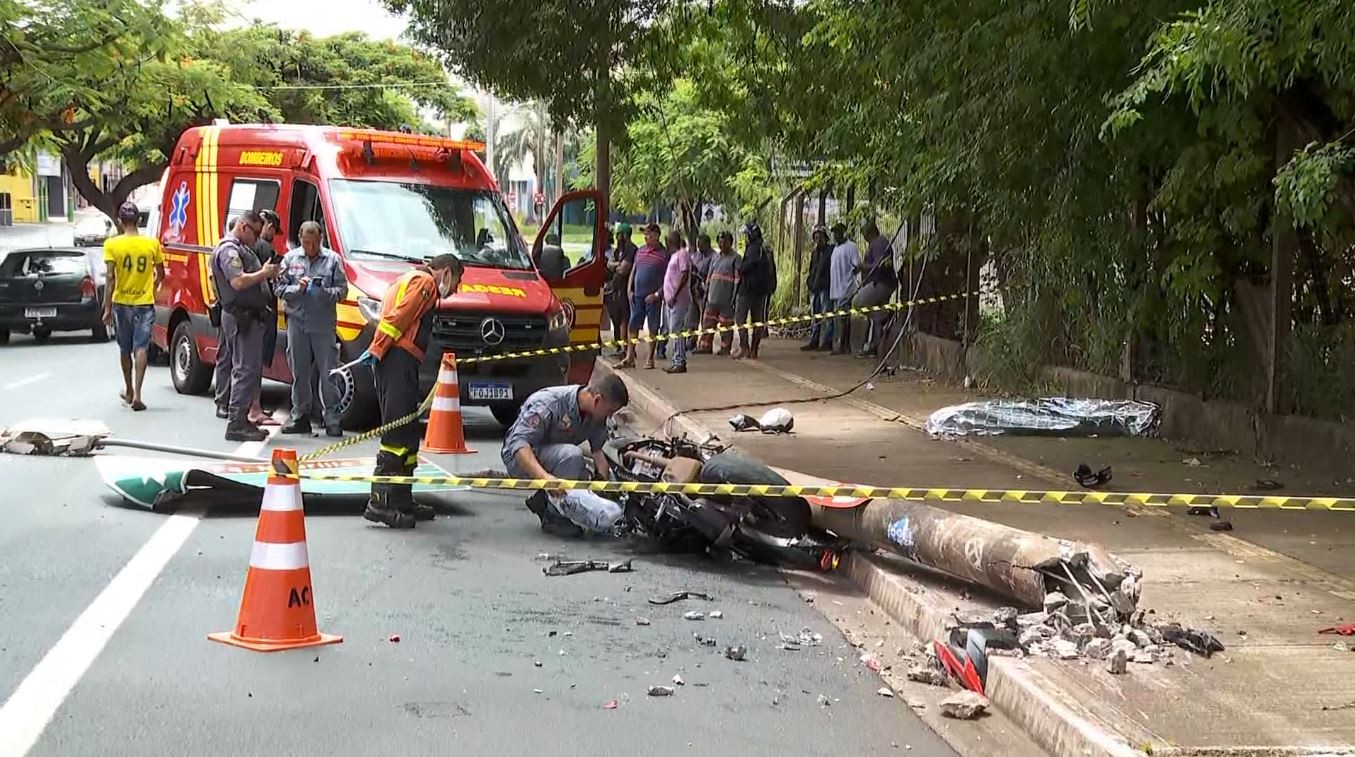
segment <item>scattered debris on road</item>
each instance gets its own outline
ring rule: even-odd
[[[1112,480],[1112,470],[1111,466],[1107,466],[1094,473],[1086,463],[1081,463],[1073,474],[1074,479],[1081,487],[1094,489],[1103,486]]]
[[[611,573],[626,573],[633,572],[633,558],[620,562],[597,561],[591,560],[571,561],[557,560],[549,566],[543,568],[543,573],[547,576],[565,576],[594,571],[603,571]]]
[[[685,681],[679,673],[673,677],[672,682],[677,686],[681,686],[685,685]]]
[[[616,699],[612,699],[603,704],[603,709],[608,710],[614,710],[618,708],[619,704]]]
[[[392,643],[398,643],[402,640],[399,634],[393,634],[388,637],[388,641]]]
[[[697,643],[702,646],[713,647],[717,645],[717,640],[712,637],[706,637],[699,633],[694,633],[693,636]]]
[[[782,644],[782,648],[791,651],[798,651],[801,647],[816,646],[822,643],[823,635],[811,631],[809,628],[804,628],[796,635],[789,635],[778,632]]]
[[[884,697],[890,698],[894,698],[894,693],[890,688],[886,687],[882,687],[877,690],[877,694]]]
[[[942,701],[940,707],[943,715],[954,719],[971,720],[978,718],[985,712],[989,705],[988,699],[980,694],[966,690],[958,692]]]
[[[723,612],[718,610],[709,613],[707,617],[711,619],[723,619]]]
[[[652,597],[648,600],[650,604],[657,605],[665,605],[687,599],[700,599],[708,601],[713,601],[713,597],[705,593],[692,591],[678,591],[667,597]]]
[[[635,624],[638,626],[650,626],[652,622],[648,619],[643,617],[637,617],[635,620]]]
[[[745,661],[747,651],[745,647],[741,646],[728,646],[724,652],[724,656],[728,659],[734,661]]]
[[[684,613],[683,618],[690,621],[703,621],[707,616],[703,613],[695,611],[691,611]]]
[[[908,669],[906,676],[908,680],[931,686],[946,687],[949,683],[949,676],[945,671],[931,665],[917,664]]]
[[[667,697],[672,696],[675,692],[675,688],[668,686],[655,685],[648,688],[648,695],[652,697]]]

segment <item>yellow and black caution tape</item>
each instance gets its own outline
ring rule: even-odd
[[[298,477],[306,479],[391,484],[461,486],[475,489],[514,490],[588,491],[598,493],[639,494],[675,494],[740,497],[819,497],[865,499],[893,499],[922,502],[1136,506],[1151,507],[1226,507],[1238,509],[1266,509],[1355,511],[1355,499],[1336,497],[1272,496],[1219,494],[1170,494],[1082,491],[1049,491],[878,487],[848,484],[824,486],[797,485],[707,484],[696,483],[589,481],[444,476],[440,477],[417,477],[331,474],[304,472]]]
[[[675,338],[681,338],[771,326],[781,326],[851,315],[864,315],[904,309],[914,306],[950,301],[976,296],[977,292],[916,299],[910,301],[796,316],[791,316],[743,325],[718,326],[707,329],[699,329],[661,335],[651,335],[623,340],[574,344],[556,347],[475,357],[458,358],[458,364],[480,364],[568,353],[593,351],[605,347],[636,345],[643,343],[660,342]],[[310,462],[344,449],[381,436],[385,433],[418,420],[430,406],[436,390],[434,385],[415,412],[300,457],[301,462]]]
[[[365,432],[360,433],[300,457],[300,462],[311,462],[334,453],[338,451],[381,436],[386,433],[410,423],[416,422],[431,405],[436,391],[435,385],[414,412]]]
[[[896,311],[922,305],[965,299],[979,293],[961,293],[858,308],[849,308],[821,313],[790,316],[745,324],[736,324],[695,329],[659,335],[639,336],[624,340],[613,340],[583,343],[515,352],[457,358],[458,365],[479,364],[578,352],[595,351],[605,347],[617,347],[667,341],[671,339],[686,338],[767,327],[793,325],[846,316],[857,316]]]

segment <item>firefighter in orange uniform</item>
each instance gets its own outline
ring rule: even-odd
[[[452,254],[443,254],[399,277],[385,293],[379,322],[369,348],[358,361],[372,367],[383,424],[414,413],[423,399],[419,394],[419,370],[424,358],[432,328],[432,315],[440,299],[448,297],[458,289],[464,270],[462,262]],[[431,520],[434,513],[431,506],[415,504],[411,485],[373,483],[364,518],[395,528],[413,528],[417,520]],[[420,441],[420,425],[416,421],[388,431],[382,436],[374,474],[380,476],[411,476],[416,468]]]

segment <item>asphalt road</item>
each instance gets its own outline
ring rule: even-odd
[[[467,754],[878,754],[907,747],[922,755],[954,754],[902,701],[877,695],[881,681],[862,667],[847,640],[770,569],[648,553],[644,545],[553,539],[542,534],[517,497],[467,492],[443,496],[440,518],[411,532],[388,531],[348,514],[312,515],[306,524],[320,629],[346,637],[340,646],[261,655],[208,642],[205,634],[233,627],[255,524],[253,517],[159,515],[124,506],[105,490],[90,460],[0,456],[0,478],[6,490],[0,554],[0,755],[463,753]],[[233,452],[207,398],[176,395],[165,368],[150,369],[142,414],[119,407],[116,347],[60,335],[44,346],[18,334],[0,353],[0,426],[33,416],[99,419],[123,437]],[[486,414],[471,410],[467,431],[478,454],[436,460],[454,472],[496,465],[500,430]],[[635,573],[545,578],[540,553],[602,559],[635,556]],[[824,645],[796,653],[780,650],[778,635],[805,627],[824,635]],[[647,597],[684,589],[708,592],[717,600],[652,606]],[[671,698],[647,697],[650,685],[671,685],[676,674],[686,681]],[[733,643],[749,648],[746,662],[729,662],[719,651]],[[684,611],[719,609],[723,620],[684,621]],[[717,638],[715,649],[697,644],[694,632]],[[323,445],[322,438],[298,441],[303,451]],[[282,387],[268,386],[266,398],[286,397]],[[344,454],[375,454],[372,442]]]

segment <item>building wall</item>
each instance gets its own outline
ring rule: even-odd
[[[33,180],[30,175],[17,168],[13,168],[7,173],[0,173],[0,193],[9,193],[13,212],[13,222],[18,223],[33,223],[39,220],[38,200]]]

